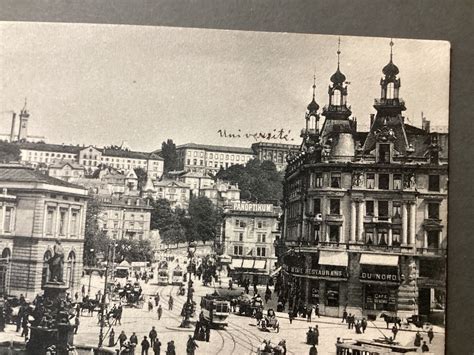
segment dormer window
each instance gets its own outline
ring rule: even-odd
[[[380,143],[378,146],[378,162],[383,163],[390,163],[390,157],[391,159],[390,152],[390,144],[388,143]]]

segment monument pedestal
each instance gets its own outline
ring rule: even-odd
[[[35,354],[41,355],[46,354],[47,349],[54,345],[58,355],[68,355],[68,346],[73,344],[74,336],[74,326],[69,323],[69,316],[66,298],[66,292],[69,288],[62,282],[48,282],[43,286],[44,294],[44,312],[43,317],[48,319],[45,325],[42,320],[39,326],[30,326],[31,332],[30,339],[27,345],[28,350]]]

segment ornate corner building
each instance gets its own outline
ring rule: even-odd
[[[422,129],[406,124],[404,115],[405,103],[399,96],[401,84],[398,67],[393,63],[391,52],[389,62],[383,69],[380,98],[375,99],[374,107],[377,113],[371,116],[370,132],[358,132],[356,119],[351,119],[351,110],[346,100],[348,94],[345,75],[339,69],[332,75],[328,93],[330,102],[321,110],[326,121],[319,127],[319,107],[314,96],[307,108],[300,151],[289,156],[284,180],[283,223],[282,237],[277,243],[277,254],[283,269],[282,275],[286,298],[291,308],[302,304],[319,304],[321,313],[328,316],[341,316],[346,307],[348,313],[373,318],[386,313],[406,317],[413,315],[427,315],[434,324],[444,322],[446,281],[445,277],[447,230],[448,134],[431,132],[427,121]]]

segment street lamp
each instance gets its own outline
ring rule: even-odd
[[[193,282],[191,278],[192,272],[192,262],[195,252],[197,248],[197,243],[191,240],[188,245],[188,258],[189,260],[187,268],[188,270],[188,282],[187,299],[183,307],[183,312],[184,318],[180,326],[182,328],[189,328],[191,325],[190,319],[192,315],[194,306],[193,298],[193,294],[194,290],[192,286],[193,286]]]
[[[89,258],[90,258],[89,262],[90,266],[89,273],[89,278],[88,291],[88,295],[90,295],[91,283],[92,269],[92,265],[91,267],[92,261],[92,254],[94,251],[94,249],[92,248],[88,251],[90,251]]]

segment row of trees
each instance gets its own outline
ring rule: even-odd
[[[241,191],[240,194],[242,200],[260,203],[269,202],[276,204],[282,199],[282,189],[283,174],[277,171],[275,164],[271,161],[261,161],[257,159],[249,160],[246,165],[234,165],[224,170],[222,169],[217,173],[216,177],[223,180],[236,184],[237,183]]]
[[[222,221],[222,210],[214,205],[206,196],[191,198],[187,211],[182,209],[177,208],[173,210],[168,200],[160,199],[151,202],[153,209],[151,217],[151,229],[158,229],[163,243],[170,244],[191,241],[207,241],[214,240],[219,234]]]

